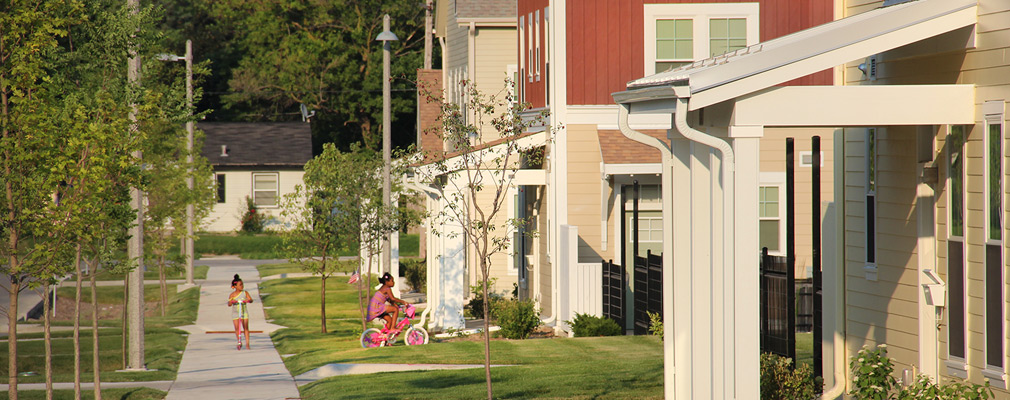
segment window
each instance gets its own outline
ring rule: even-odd
[[[866,158],[867,162],[866,173],[866,200],[865,204],[866,210],[865,218],[866,252],[866,264],[872,264],[876,262],[875,255],[875,246],[876,232],[875,227],[876,217],[876,203],[875,201],[877,173],[877,150],[876,146],[877,128],[871,128],[867,130],[867,149]]]
[[[694,61],[693,52],[693,19],[665,19],[656,21],[656,55],[655,72],[662,72],[688,64]]]
[[[747,47],[746,19],[742,18],[714,18],[709,20],[710,28],[710,48],[709,56],[713,57]]]
[[[719,55],[755,44],[759,41],[759,5],[755,3],[696,3],[674,4],[644,4],[644,38],[645,74],[650,75],[686,65],[704,58]]]
[[[551,91],[550,82],[550,51],[549,53],[550,45],[550,32],[549,7],[544,9],[544,69],[545,91],[544,89],[545,97],[545,103],[549,108],[550,104],[550,95]]]
[[[525,40],[527,30],[525,26],[525,16],[520,16],[518,25],[519,31],[519,41],[520,45],[519,54],[519,77],[522,77],[525,72],[530,70],[526,64],[527,55],[526,54],[526,50],[528,46]],[[519,79],[516,79],[516,84],[519,85]]]
[[[947,316],[948,324],[948,353],[950,357],[963,361],[965,357],[965,330],[966,326],[965,315],[965,280],[964,257],[964,148],[966,132],[964,126],[951,126],[946,145],[947,149],[949,219],[947,280],[948,284]]]
[[[539,81],[541,73],[541,47],[540,43],[541,39],[540,22],[540,11],[536,9],[534,18],[535,18],[534,34],[535,34],[534,40],[535,56],[535,64],[536,80]]]
[[[1003,160],[1002,114],[985,115],[984,128],[985,126],[986,204],[985,285],[985,349],[986,369],[995,372],[995,375],[1001,378],[1004,370],[1004,351],[1003,338],[1004,304],[1003,288],[1004,284],[1002,247],[1003,170],[1002,166]],[[985,103],[998,103],[998,108],[1002,108],[1002,101]]]
[[[782,250],[781,246],[782,216],[780,209],[781,204],[780,197],[780,186],[761,186],[759,189],[759,243],[761,248],[767,248],[770,253],[780,253]]]
[[[216,174],[217,188],[216,186],[217,192],[217,203],[225,203],[226,188],[225,183],[226,182],[224,174]]]
[[[533,52],[534,52],[533,35],[533,13],[528,14],[526,41],[527,39],[527,51],[528,53],[526,63],[526,67],[528,82],[533,82],[533,67],[532,65],[534,57]]]
[[[253,173],[253,196],[254,204],[258,206],[277,206],[278,197],[278,187],[279,179],[277,173]]]

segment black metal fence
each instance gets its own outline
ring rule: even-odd
[[[769,352],[796,360],[795,333],[796,329],[795,282],[794,272],[786,257],[768,255],[766,248],[761,254],[760,302],[761,324],[760,344],[762,352]]]
[[[611,261],[603,261],[602,279],[603,291],[602,295],[603,309],[603,316],[615,320],[621,327],[625,326],[625,302],[624,289],[626,285],[626,275],[622,266],[615,264]]]
[[[645,257],[634,256],[634,307],[635,321],[634,328],[635,334],[648,334],[651,321],[647,312],[662,313],[663,304],[662,295],[662,255],[655,255],[648,251]]]

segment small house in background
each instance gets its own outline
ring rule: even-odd
[[[213,168],[216,187],[216,204],[207,219],[203,221],[201,227],[208,232],[233,232],[241,229],[241,219],[247,210],[247,197],[253,201],[259,211],[267,216],[266,229],[271,230],[283,229],[284,225],[280,218],[280,203],[283,196],[294,191],[296,185],[302,184],[305,164],[312,158],[312,149],[310,124],[302,122],[271,122],[267,123],[200,123],[199,128],[206,133],[202,154]]]

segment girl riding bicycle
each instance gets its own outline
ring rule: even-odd
[[[387,332],[394,328],[394,324],[399,315],[399,308],[394,305],[399,304],[407,305],[406,301],[396,298],[392,293],[391,289],[394,285],[393,277],[388,273],[384,273],[378,280],[381,286],[376,292],[370,301],[368,311],[368,320],[371,321],[377,318],[383,318],[386,322],[383,332]]]

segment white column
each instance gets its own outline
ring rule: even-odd
[[[936,307],[927,303],[925,293],[921,285],[934,283],[922,270],[929,270],[936,271],[936,258],[934,209],[935,203],[933,188],[922,180],[925,164],[919,164],[916,169],[918,178],[916,190],[916,207],[918,227],[918,255],[918,283],[919,325],[918,330],[919,344],[919,359],[920,373],[931,377],[935,380],[939,379],[938,357],[937,316]]]
[[[734,201],[735,219],[733,227],[735,238],[735,263],[733,267],[734,283],[731,294],[735,303],[733,307],[733,326],[727,327],[729,334],[734,336],[732,357],[735,368],[735,373],[732,381],[735,386],[735,394],[726,398],[747,399],[758,399],[760,390],[760,341],[759,300],[760,296],[759,275],[759,220],[758,207],[759,197],[760,137],[764,129],[756,126],[758,137],[736,137],[732,141],[736,158]],[[737,135],[731,128],[731,137]]]
[[[664,181],[664,191],[672,192],[667,202],[672,203],[670,229],[664,230],[673,233],[669,241],[664,236],[665,249],[672,249],[672,257],[664,257],[664,322],[673,324],[664,327],[665,334],[664,349],[665,397],[669,399],[694,399],[692,388],[695,370],[692,364],[695,351],[704,356],[705,350],[694,348],[692,331],[694,294],[692,290],[692,253],[693,241],[692,222],[693,216],[691,191],[683,189],[690,187],[691,177],[691,142],[685,139],[672,139],[673,156],[669,168],[671,178]],[[681,190],[671,190],[675,183]]]

